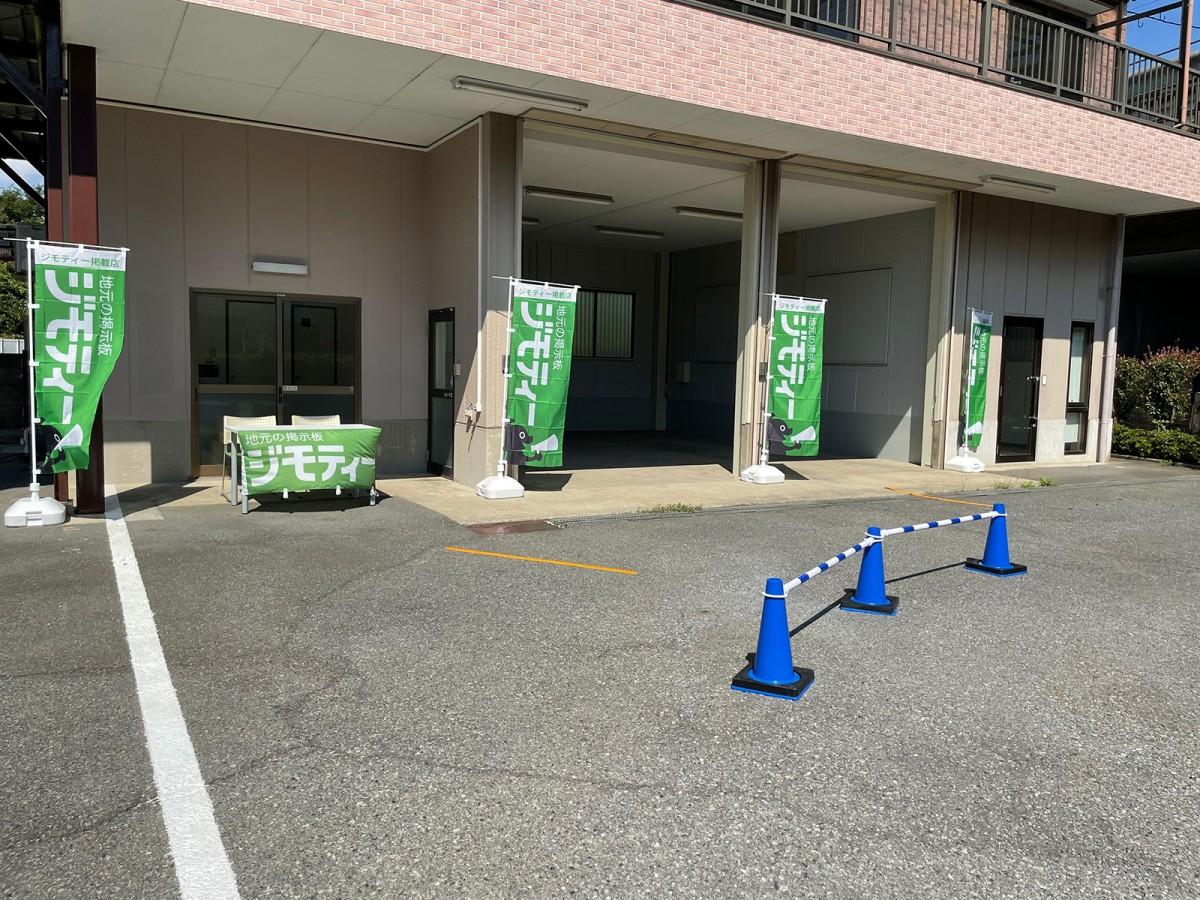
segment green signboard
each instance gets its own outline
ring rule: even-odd
[[[571,365],[577,288],[513,280],[507,373],[507,403],[505,417],[503,450],[508,464],[542,468],[557,467],[563,465],[563,438]]]
[[[988,360],[992,328],[992,313],[971,308],[970,333],[964,395],[964,445],[972,451],[977,450],[982,438],[986,401]]]
[[[248,495],[340,488],[370,488],[375,482],[376,462],[381,429],[361,424],[308,428],[294,426],[256,429],[238,429],[237,438],[240,451],[242,485]]]
[[[768,384],[769,394],[767,441],[769,455],[791,457],[815,456],[819,450],[820,414],[825,300],[774,295]]]
[[[35,405],[41,424],[57,433],[56,445],[49,447],[48,467],[55,473],[87,468],[91,432],[101,394],[123,346],[124,328],[126,250],[31,242],[33,272]]]

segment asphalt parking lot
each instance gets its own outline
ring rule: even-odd
[[[952,565],[983,550],[984,526],[970,525],[888,539],[887,576],[903,604],[894,620],[833,610],[795,637],[796,662],[816,670],[815,686],[798,704],[731,692],[728,682],[754,643],[765,576],[790,577],[855,542],[869,523],[889,526],[960,514],[969,508],[915,497],[582,523],[519,534],[478,534],[398,499],[371,508],[333,503],[274,505],[245,516],[217,506],[181,506],[127,522],[165,657],[226,852],[242,897],[488,896],[1193,897],[1200,893],[1199,590],[1200,473],[1166,469],[1131,484],[1090,484],[1005,492],[1014,559],[1031,567],[1027,578],[991,579]],[[140,714],[105,524],[79,523],[56,529],[11,529],[0,535],[0,729],[0,889],[5,897],[171,897],[178,889]],[[792,624],[818,612],[855,580],[853,561],[792,592]],[[635,570],[634,575],[446,551],[447,545]]]

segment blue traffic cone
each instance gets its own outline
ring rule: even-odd
[[[1027,573],[1027,566],[1012,563],[1009,554],[1005,505],[997,502],[992,509],[998,514],[990,521],[982,560],[969,557],[965,564],[966,569],[1002,577],[1009,577]]]
[[[847,591],[840,605],[843,610],[883,615],[895,615],[899,602],[899,598],[885,594],[884,563],[882,530],[877,526],[870,526],[867,530],[867,536],[875,539],[863,552],[857,585],[855,589]]]
[[[797,701],[814,681],[813,670],[794,667],[787,617],[786,596],[781,578],[769,578],[764,592],[762,616],[756,652],[747,656],[748,663],[732,678],[731,689]]]

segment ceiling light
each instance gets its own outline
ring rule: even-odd
[[[589,101],[578,98],[473,78],[468,76],[458,75],[451,79],[451,84],[455,89],[517,100],[525,100],[540,106],[546,106],[580,112],[585,111],[589,106]]]
[[[611,235],[650,239],[662,239],[666,235],[662,232],[645,230],[605,225],[595,225],[595,230],[602,233]]]
[[[541,220],[537,218],[533,217],[522,217],[522,226],[536,226],[541,224]]]
[[[595,194],[563,190],[546,187],[527,186],[523,189],[526,196],[569,201],[599,205],[610,205],[614,203],[614,197],[607,195]]]
[[[982,179],[983,183],[1004,187],[1009,187],[1041,193],[1050,194],[1056,191],[1056,186],[1024,181],[997,175],[989,175]]]
[[[737,212],[714,209],[680,206],[674,208],[675,213],[680,216],[736,222],[741,222],[743,218],[742,214]]]
[[[252,271],[262,273],[293,275],[303,276],[308,274],[308,265],[300,263],[292,263],[274,260],[252,259]]]

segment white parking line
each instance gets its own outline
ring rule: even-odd
[[[224,848],[211,803],[168,670],[148,598],[115,488],[106,485],[106,522],[112,558],[149,755],[181,894],[184,900],[225,900],[239,897],[236,880]]]

